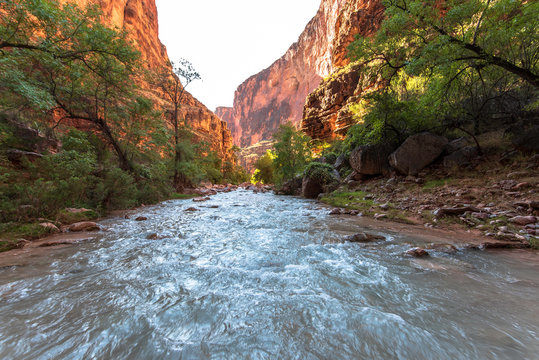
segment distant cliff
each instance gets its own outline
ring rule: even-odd
[[[245,148],[263,140],[269,140],[280,124],[290,122],[299,127],[302,118],[306,98],[320,83],[322,79],[334,71],[336,67],[345,66],[348,62],[345,49],[358,33],[368,34],[376,29],[382,14],[380,0],[323,0],[316,15],[308,24],[297,42],[293,44],[283,56],[268,68],[246,80],[236,91],[232,110],[228,109],[219,113],[223,120],[227,121],[231,129],[235,144]]]
[[[159,39],[158,30],[158,16],[155,0],[75,0],[80,6],[84,6],[92,1],[99,4],[104,14],[104,23],[126,30],[140,52],[146,67],[151,70],[156,70],[163,66],[168,66],[169,60],[166,48]],[[218,117],[190,94],[186,92],[181,110],[181,117],[186,119],[200,140],[204,140],[211,144],[211,148],[225,158],[229,156],[229,150],[232,145],[232,138],[226,123]],[[166,104],[165,100],[152,90],[152,86],[146,85],[145,87],[153,98],[158,102]]]

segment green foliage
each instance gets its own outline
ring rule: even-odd
[[[346,140],[348,148],[359,145],[391,140],[401,141],[410,134],[426,130],[441,132],[456,129],[473,135],[492,124],[494,120],[521,112],[536,98],[538,86],[539,37],[538,26],[539,2],[503,0],[457,0],[426,3],[420,0],[384,0],[385,16],[380,28],[374,37],[359,37],[350,45],[349,54],[352,60],[365,64],[362,72],[368,84],[378,83],[382,87],[377,87],[350,108],[359,124],[350,130]]]
[[[230,161],[226,161],[223,166],[223,181],[227,183],[234,184],[239,184],[250,181],[250,176],[247,172],[242,166],[236,165]]]
[[[306,167],[304,172],[304,176],[311,179],[317,179],[320,183],[325,185],[333,183],[337,181],[336,177],[334,174],[334,170],[332,166],[326,163],[310,162]]]
[[[279,129],[274,135],[275,144],[273,145],[275,157],[273,161],[274,167],[274,179],[277,184],[281,184],[292,179],[297,175],[302,173],[305,167],[312,157],[312,154],[309,146],[310,138],[300,131],[297,131],[291,123],[285,125],[281,125]]]
[[[321,201],[332,206],[354,210],[362,210],[364,211],[370,209],[375,203],[371,200],[365,200],[366,193],[362,192],[336,191],[323,197]]]
[[[253,175],[253,182],[261,182],[264,184],[272,184],[274,180],[274,157],[269,149],[264,156],[259,158],[255,163],[255,167],[256,169]]]
[[[65,210],[59,210],[56,220],[57,221],[63,224],[70,224],[85,221],[97,219],[99,216],[97,212],[93,210],[90,210],[82,212],[70,212]]]
[[[454,180],[450,178],[445,178],[447,179],[428,180],[423,186],[423,189],[426,190],[430,190],[445,186],[451,184]]]

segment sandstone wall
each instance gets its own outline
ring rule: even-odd
[[[346,50],[348,45],[357,33],[369,34],[376,29],[376,25],[381,17],[381,9],[380,0],[323,0],[315,17],[310,21],[296,43],[292,45],[286,53],[268,68],[246,80],[236,91],[233,109],[219,114],[230,124],[235,145],[247,147],[263,140],[269,140],[280,124],[290,122],[299,127],[303,117],[303,110],[307,96],[319,85],[322,79],[332,73],[336,67],[347,65]]]
[[[99,4],[104,14],[104,23],[126,30],[140,52],[146,67],[151,70],[156,70],[163,66],[169,66],[169,60],[166,48],[159,39],[158,28],[158,15],[155,0],[76,0],[80,6],[84,6],[93,1]],[[223,121],[199,101],[186,91],[181,112],[193,129],[198,139],[210,143],[212,150],[217,151],[223,159],[229,157],[229,150],[232,145],[232,138],[225,121]],[[145,85],[149,95],[156,101],[167,104],[166,100],[158,93],[153,91],[151,85]]]

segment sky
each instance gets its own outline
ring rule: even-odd
[[[182,58],[189,59],[203,79],[192,83],[186,88],[212,111],[218,106],[232,106],[235,89],[249,77],[268,67],[285,53],[288,48],[297,40],[307,24],[314,16],[320,4],[320,0],[156,0],[158,11],[160,39],[166,47],[171,60]]]

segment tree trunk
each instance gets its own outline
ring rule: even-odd
[[[100,119],[97,122],[106,138],[110,142],[114,149],[118,157],[119,161],[120,168],[125,171],[132,173],[130,174],[135,174],[135,171],[131,163],[124,152],[121,148],[119,144],[114,137],[107,123],[104,120]]]

